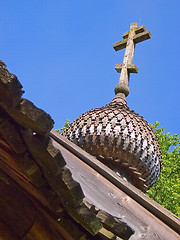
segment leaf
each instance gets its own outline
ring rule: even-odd
[[[156,182],[150,190],[149,188],[147,195],[153,199],[173,213],[179,217],[180,217],[180,138],[178,134],[170,135],[172,134],[168,132],[166,133],[164,127],[158,128],[159,124],[160,123],[156,122],[152,125],[151,125],[155,132],[159,141],[160,147],[161,147],[163,163],[163,168],[161,172],[161,174],[157,182],[157,184]]]

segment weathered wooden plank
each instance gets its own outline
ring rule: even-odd
[[[99,232],[98,234],[100,234],[98,235],[102,234],[102,240],[105,240],[103,239],[107,240],[108,239],[109,240],[110,239],[114,240],[112,239],[117,239],[118,240],[114,234],[110,231],[109,231],[103,227]]]
[[[59,218],[55,226],[54,222],[53,225],[56,227],[57,231],[62,232],[64,237],[68,240],[78,240],[82,239],[87,240],[85,239],[90,240],[88,236],[91,236],[88,232],[87,232],[81,227],[79,227],[79,224],[66,213],[64,212]],[[49,222],[52,222],[52,219],[49,219]],[[91,238],[94,239],[94,236]]]
[[[74,154],[79,158],[90,166],[107,179],[123,191],[137,202],[147,209],[149,211],[167,224],[174,229],[179,232],[179,225],[180,227],[179,219],[167,210],[157,203],[151,199],[141,191],[118,176],[110,169],[102,163],[92,156],[71,142],[67,140],[67,139],[56,132],[56,131],[53,130],[50,132],[50,136],[67,149]]]
[[[74,206],[78,206],[81,202],[84,197],[80,186],[77,182],[72,179],[70,171],[65,167],[65,162],[59,150],[53,147],[52,141],[49,136],[46,138],[38,135],[34,135],[32,131],[27,130],[25,131],[21,131],[23,137],[28,147],[28,148],[34,159],[40,166],[44,176],[49,184],[56,193],[61,196],[66,201],[70,203]]]
[[[11,179],[7,175],[0,171],[0,239],[5,240],[14,240],[18,239],[29,240],[49,240],[53,239],[54,240],[65,240],[63,239],[70,240],[69,234],[60,227],[58,227],[58,232],[57,229],[58,223],[47,214],[45,214],[44,210],[43,205],[39,204],[39,202],[34,200],[32,196],[29,195],[29,193],[25,192]],[[1,221],[7,225],[2,228],[1,227]],[[62,237],[63,234],[66,238]]]
[[[117,51],[122,49],[125,48],[126,48],[127,40],[128,39],[124,39],[124,40],[119,41],[113,44],[113,48]]]
[[[3,63],[5,62],[0,61],[0,102],[6,103],[5,104],[9,107],[16,107],[21,101],[21,97],[24,91],[23,92],[22,86],[15,75],[10,73],[7,69],[5,64]]]
[[[21,136],[19,135],[18,128],[15,123],[14,123],[10,120],[7,119],[1,123],[0,126],[0,134],[5,140],[14,151],[15,152],[19,154],[23,154],[26,150],[26,147],[23,141],[22,140]]]
[[[65,240],[79,240],[81,237],[86,236],[86,231],[81,228],[78,224],[74,222],[68,214],[59,211],[57,212],[48,212],[52,209],[52,205],[47,212],[47,208],[44,208],[41,201],[37,200],[32,196],[30,191],[26,192],[22,189],[11,179],[4,173],[0,169],[0,239],[7,240],[19,240],[19,236],[23,236],[22,240],[35,240],[33,239],[42,240]],[[6,223],[6,227],[1,225],[1,220]],[[51,204],[54,205],[52,198]],[[59,205],[56,209],[60,209]],[[30,198],[26,197],[30,195]],[[18,239],[15,239],[17,235]],[[47,188],[46,191],[47,194]]]
[[[140,33],[136,35],[135,36],[133,39],[135,44],[143,41],[151,38],[151,34],[150,31],[147,31]]]
[[[95,214],[91,211],[90,210],[84,203],[81,203],[77,208],[73,208],[68,204],[67,203],[65,207],[67,211],[75,221],[79,222],[85,229],[93,235],[96,235],[102,227],[101,221],[97,218]]]
[[[15,235],[14,233],[10,231],[6,225],[1,221],[0,222],[0,239],[3,240],[19,240]]]
[[[135,30],[135,32],[136,34],[146,31],[146,29],[144,25],[143,25],[139,27]]]
[[[41,214],[39,213],[36,218],[32,226],[24,237],[23,240],[59,240],[65,240],[63,236],[59,233],[56,230],[53,225],[50,224],[47,220],[44,214],[41,211]]]
[[[178,233],[180,224],[178,219],[172,214],[161,206],[149,198],[139,190],[119,177],[112,171],[92,156],[87,153],[54,131],[50,132],[56,141],[55,146],[60,149],[73,174],[73,178],[80,182],[87,201],[100,208],[110,213],[111,215],[119,217],[123,216],[129,222],[134,222],[136,226],[133,225],[136,232],[140,231],[142,233],[147,231],[147,224],[148,226],[148,234],[150,237],[150,232],[156,232],[154,239],[158,239],[157,235],[165,237],[162,239],[168,239],[172,238],[177,239],[178,235],[171,229],[173,229]],[[89,168],[81,162],[82,160],[92,167]],[[96,199],[92,197],[96,195]],[[139,226],[139,230],[137,230],[137,226]],[[60,142],[60,145],[56,142]],[[61,146],[65,146],[65,149]],[[103,175],[106,178],[102,178]],[[125,195],[122,191],[126,193]]]
[[[22,169],[24,173],[28,176],[33,185],[35,185],[38,189],[45,185],[47,185],[47,183],[44,177],[43,176],[42,172],[37,164],[32,157],[27,151],[23,156],[18,157],[17,162]]]
[[[100,210],[97,215],[97,217],[101,219],[101,223],[102,222],[104,227],[116,235],[120,237],[125,240],[127,240],[134,234],[134,230],[130,227],[126,224],[128,223],[123,222],[121,219],[115,218],[106,212],[101,210]]]
[[[128,72],[131,73],[138,73],[138,66],[137,68],[136,64],[128,64],[127,67]],[[120,73],[123,67],[123,64],[115,64],[115,70]]]
[[[18,162],[17,156],[15,156],[10,150],[10,152],[5,149],[3,148],[5,148],[1,141],[0,142],[0,169],[1,169],[18,184],[24,189],[41,202],[45,205],[49,205],[48,204],[45,198],[39,193],[37,189],[30,180],[25,174],[20,167],[17,162]]]
[[[58,149],[57,149],[53,146],[52,141],[49,137],[44,137],[34,133],[32,130],[21,130],[21,133],[27,145],[27,147],[30,152],[34,158],[34,159],[39,161],[40,166],[48,168],[50,172],[54,174],[55,176],[63,170],[63,168],[66,164],[61,154]]]
[[[51,118],[49,114],[46,113],[42,110],[36,107],[35,107],[33,103],[21,97],[24,92],[22,88],[22,86],[15,75],[11,74],[7,69],[5,64],[1,61],[0,62],[0,104],[3,109],[17,122],[21,125],[25,127],[33,129],[34,131],[39,133],[45,135],[52,129],[54,122]]]
[[[12,148],[10,148],[1,138],[0,140],[0,169],[1,169],[5,172],[18,184],[26,191],[39,201],[50,209],[55,212],[60,212],[61,210],[61,200],[57,194],[52,190],[47,181],[44,177],[42,172],[38,165],[34,160],[30,154],[31,153],[27,152],[24,154],[18,155],[13,152]]]
[[[33,103],[26,99],[21,99],[21,103],[19,104],[17,108],[12,108],[2,102],[0,102],[0,105],[17,123],[26,128],[30,128],[31,129],[35,132],[43,135],[47,135],[52,128],[54,124],[54,122],[50,116],[50,115],[46,113],[42,110],[36,107]]]
[[[23,237],[29,230],[33,224],[35,220],[36,216],[36,213],[33,205],[29,199],[24,195],[7,175],[5,175],[0,169],[0,218],[12,232],[14,232],[15,236],[19,237]]]
[[[141,32],[135,35],[133,39],[135,44],[148,39],[151,38],[151,34],[150,31],[144,31],[146,32]],[[127,38],[126,38],[123,40],[119,41],[115,43],[114,42],[113,48],[117,51],[122,49],[126,47],[127,42]]]
[[[146,29],[144,25],[143,25],[139,27],[135,30],[135,32],[136,34],[146,31]],[[123,33],[123,37],[124,39],[128,38],[129,32],[130,31],[126,32],[124,35]]]

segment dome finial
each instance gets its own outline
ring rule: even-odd
[[[115,51],[126,48],[123,64],[116,65],[116,70],[121,73],[119,84],[115,87],[116,94],[114,98],[111,102],[100,108],[96,108],[84,113],[80,117],[75,120],[63,131],[63,135],[86,151],[94,156],[110,168],[119,175],[143,191],[145,191],[151,187],[157,180],[161,170],[161,159],[162,157],[160,148],[157,137],[151,127],[143,118],[133,111],[130,110],[126,102],[126,97],[129,93],[128,82],[130,72],[138,72],[136,65],[132,64],[135,44],[144,40],[148,39],[151,35],[149,31],[146,31],[144,26],[138,27],[137,23],[132,23],[129,32],[123,35],[124,40],[114,44]]]
[[[130,27],[130,31],[124,34],[123,35],[124,40],[118,42],[113,45],[113,46],[116,51],[126,48],[123,61],[123,64],[116,64],[115,67],[116,71],[121,73],[120,76],[119,80],[119,84],[115,87],[115,94],[120,93],[122,93],[126,95],[124,96],[128,96],[129,92],[128,81],[129,83],[129,77],[130,73],[138,73],[138,69],[136,65],[132,63],[134,54],[135,44],[148,39],[151,37],[151,33],[145,30],[147,29],[143,26],[138,27],[137,23],[132,23]]]

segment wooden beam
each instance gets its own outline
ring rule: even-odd
[[[99,232],[100,233],[106,237],[106,238],[111,239],[115,239],[116,236],[110,231],[109,231],[103,227]]]
[[[127,240],[133,235],[135,231],[131,228],[129,227],[127,223],[123,222],[122,219],[115,218],[106,212],[102,210],[100,210],[97,215],[101,220],[101,221],[103,224],[103,226],[114,234],[121,237],[122,239]]]
[[[70,203],[72,206],[77,207],[81,203],[84,196],[80,187],[79,183],[75,182],[72,177],[70,171],[65,167],[65,163],[64,159],[59,151],[53,146],[52,141],[48,135],[47,139],[37,135],[33,135],[33,131],[29,130],[22,130],[21,133],[27,146],[28,146],[29,150],[37,164],[40,166],[44,176],[47,181],[53,190],[59,195],[66,201]]]
[[[13,232],[11,232],[9,228],[1,221],[0,222],[0,239],[3,240],[19,240],[15,235]]]
[[[143,41],[151,38],[151,34],[150,31],[147,31],[140,33],[136,35],[135,36],[133,39],[135,44]]]
[[[71,153],[78,158],[74,159],[75,160],[82,161],[92,168],[88,173],[89,175],[95,169],[96,172],[94,176],[91,180],[95,182],[95,178],[98,178],[99,184],[102,188],[103,184],[105,184],[105,189],[106,187],[105,181],[108,180],[114,185],[113,190],[114,191],[116,185],[119,189],[118,194],[122,191],[128,195],[127,200],[130,196],[131,199],[128,204],[133,203],[134,200],[138,204],[136,210],[133,205],[130,211],[132,211],[131,214],[140,215],[140,206],[145,208],[146,216],[149,217],[153,216],[154,219],[156,219],[156,223],[161,227],[165,224],[164,229],[168,228],[168,225],[171,228],[172,232],[170,230],[169,234],[173,233],[173,229],[176,233],[180,233],[180,224],[179,219],[170,212],[154,201],[138,189],[118,176],[110,169],[94,157],[83,150],[56,132],[57,131],[51,130],[50,135],[56,142],[56,148],[63,150],[62,146],[67,150],[69,155],[64,155],[66,162],[68,158],[73,160],[73,156],[68,157]],[[76,163],[72,164],[72,171],[78,172],[77,176],[79,177],[79,183],[85,178],[85,185],[87,185],[87,174],[82,167],[80,175],[80,167]],[[104,177],[100,184],[100,179],[102,175]],[[89,190],[91,182],[89,180],[88,185]],[[114,208],[116,206],[109,206],[110,208]],[[152,226],[155,223],[151,222]],[[158,226],[157,229],[159,232]],[[107,188],[105,191],[107,192]],[[82,178],[81,173],[83,176]],[[124,206],[125,207],[126,203]]]
[[[143,25],[139,27],[135,30],[135,32],[136,34],[146,31],[146,29],[144,25]],[[124,40],[125,39],[128,38],[129,31],[124,34],[123,35]]]
[[[126,47],[127,41],[127,37],[126,39],[119,41],[113,44],[113,48],[117,51],[122,49]]]
[[[142,32],[139,32],[139,33],[135,35],[133,39],[135,44],[148,39],[151,38],[151,35],[150,31],[146,31]],[[114,42],[113,48],[117,51],[122,49],[126,47],[127,42],[128,38],[127,37],[123,40],[119,41],[115,43]],[[125,36],[127,36],[126,34]]]
[[[137,68],[136,64],[128,64],[127,69],[129,73],[138,73],[138,66]],[[120,73],[123,66],[123,64],[115,64],[115,68],[118,73]]]
[[[29,230],[33,224],[36,218],[36,209],[35,209],[33,204],[21,191],[21,190],[4,172],[0,170],[0,220],[4,222],[10,231],[14,233],[15,235],[16,236],[20,238],[24,236]]]
[[[59,232],[57,232],[56,227],[55,229],[54,224],[50,224],[52,223],[46,219],[46,216],[41,212],[40,211],[36,218],[32,226],[26,234],[23,239],[24,240],[52,240],[50,239],[57,240],[65,240]]]

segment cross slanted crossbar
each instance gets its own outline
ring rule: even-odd
[[[129,93],[129,88],[128,86],[130,73],[137,73],[138,69],[136,65],[132,63],[134,54],[135,44],[148,39],[151,38],[151,33],[145,30],[147,29],[143,26],[138,27],[137,23],[132,23],[130,27],[130,31],[122,35],[124,39],[114,44],[113,46],[116,51],[126,48],[123,61],[123,64],[116,64],[115,67],[116,71],[121,73],[120,76],[119,83],[115,88],[115,93],[124,93],[126,97]]]

